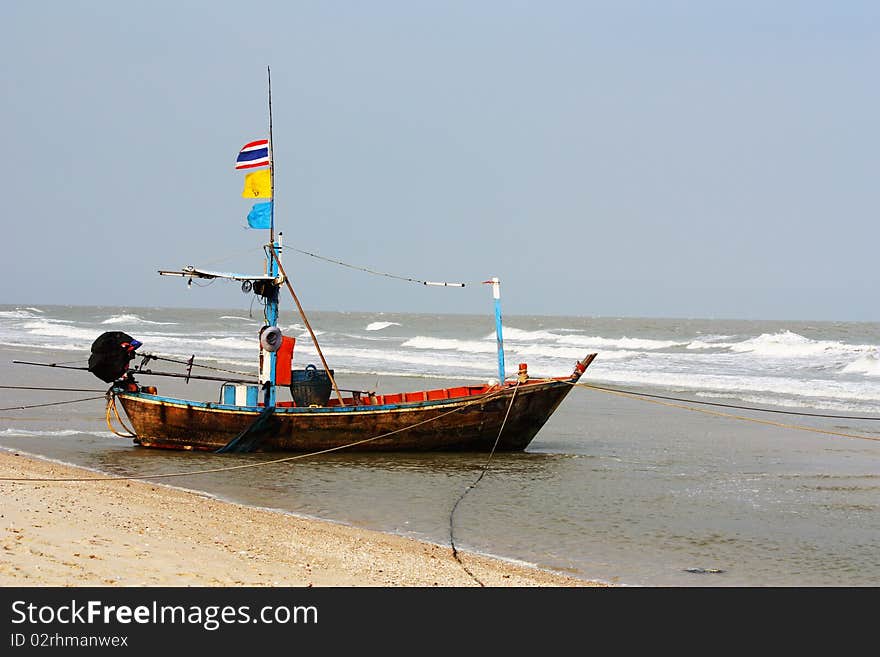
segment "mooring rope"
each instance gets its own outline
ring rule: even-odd
[[[0,389],[36,390],[45,391],[81,392],[106,392],[102,390],[91,389],[69,388],[45,387],[19,386],[0,385]]]
[[[137,434],[124,423],[118,411],[116,403],[116,396],[111,390],[106,393],[107,402],[105,419],[108,429],[118,437],[127,438],[135,438]],[[124,434],[119,432],[112,426],[111,415],[111,409],[120,425],[127,433]]]
[[[101,396],[62,401],[47,403],[29,405],[17,406],[5,408],[0,408],[0,411],[19,410],[52,406],[90,401],[105,398],[104,393]]]
[[[778,409],[769,409],[742,405],[738,405],[689,399],[648,393],[628,391],[600,386],[592,384],[578,383],[578,385],[608,392],[628,394],[667,400],[678,401],[697,404],[762,412],[813,417],[839,419],[862,420],[869,420],[880,421],[880,416],[862,416],[842,415],[824,414],[799,411],[790,411]]]
[[[476,480],[463,491],[451,509],[449,519],[450,544],[452,549],[453,556],[467,574],[482,587],[486,585],[462,562],[455,544],[454,535],[454,515],[460,503],[469,492],[477,486],[488,470],[491,461],[493,457],[513,405],[519,386],[518,381],[513,390],[510,402],[497,435],[486,462]]]
[[[698,412],[719,417],[723,417],[783,428],[799,430],[821,434],[875,441],[880,441],[880,436],[876,437],[821,429],[814,427],[777,422],[705,409],[673,403],[655,398],[663,396],[613,389],[580,382],[567,382],[571,385],[648,402],[669,407]],[[773,412],[767,409],[744,407],[750,410]],[[708,404],[711,402],[701,402],[683,399],[679,401]],[[852,419],[878,419],[853,417]],[[819,417],[841,417],[839,416],[825,416],[819,415]]]

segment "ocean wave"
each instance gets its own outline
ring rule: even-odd
[[[877,352],[868,354],[845,366],[841,371],[843,373],[850,373],[863,374],[867,376],[880,377],[880,356]]]
[[[77,328],[66,324],[60,324],[51,320],[42,320],[38,321],[25,323],[23,327],[29,333],[33,335],[74,339],[88,340],[90,344],[98,337],[99,333],[94,330]]]
[[[162,322],[147,320],[133,314],[119,314],[106,319],[101,322],[102,325],[125,324],[140,324],[163,325],[176,325],[176,322]]]
[[[390,326],[400,326],[401,324],[396,322],[384,321],[377,321],[371,323],[366,326],[364,330],[369,331],[376,331],[381,330]]]
[[[15,309],[17,310],[4,311],[0,311],[0,318],[19,319],[34,319],[35,317],[32,311],[37,309]]]
[[[745,394],[770,394],[807,400],[814,406],[832,401],[838,403],[869,403],[875,405],[880,402],[880,388],[871,383],[855,384],[851,382],[816,379],[793,379],[764,376],[745,376],[718,374],[706,375],[690,372],[679,373],[658,371],[652,372],[639,370],[629,371],[605,367],[597,360],[589,371],[595,379],[621,384],[646,385],[674,390],[721,394],[741,398]]]
[[[259,348],[259,343],[256,338],[248,339],[233,337],[225,337],[221,338],[210,338],[200,341],[200,343],[215,347],[220,347],[232,349],[248,350],[256,352]]]
[[[735,336],[728,335],[709,335],[699,339],[693,340],[687,344],[686,348],[689,350],[716,349],[729,349],[733,343],[728,341]]]
[[[503,335],[505,342],[548,342],[592,349],[608,348],[613,349],[655,350],[666,349],[685,345],[687,343],[673,340],[662,340],[642,338],[631,338],[624,336],[617,338],[608,338],[596,336],[575,335],[567,332],[561,335],[552,331],[527,331],[512,327],[503,329]],[[495,340],[496,336],[494,332],[485,336],[484,340]]]
[[[89,352],[91,343],[87,344],[59,343],[61,344],[40,344],[16,342],[4,340],[0,342],[1,346],[29,349],[60,351],[66,351]]]
[[[236,316],[223,315],[218,318],[221,319],[228,319],[244,321],[250,322],[257,323],[257,320],[253,318]]]
[[[497,348],[494,342],[490,343],[483,341],[463,340],[451,338],[438,338],[426,336],[416,336],[403,342],[400,346],[418,349],[429,350],[458,351],[466,353],[490,353],[496,351]]]
[[[293,323],[283,330],[284,334],[288,335],[297,332],[299,338],[307,337],[306,338],[310,337],[307,326],[297,323]],[[315,336],[325,335],[325,331],[319,330],[312,328],[313,332]]]
[[[788,330],[771,334],[765,333],[753,338],[728,345],[731,351],[739,353],[748,352],[756,355],[780,358],[797,358],[826,355],[840,355],[869,352],[877,349],[876,345],[856,345],[843,343],[838,341],[818,340],[813,340]]]

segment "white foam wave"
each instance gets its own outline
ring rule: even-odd
[[[378,322],[373,322],[367,325],[365,328],[366,331],[374,331],[381,330],[390,326],[400,326],[400,323],[387,321],[376,321]]]
[[[437,338],[426,336],[417,336],[403,342],[401,346],[427,350],[457,351],[467,353],[489,353],[494,352],[497,348],[494,342],[490,343],[482,341],[472,341],[448,338]]]
[[[577,361],[585,357],[587,353],[583,348],[566,346],[532,345],[506,345],[505,353],[513,357],[526,358],[564,359]],[[616,361],[644,357],[645,353],[629,350],[601,351],[601,358],[605,361],[614,360]]]
[[[209,338],[201,342],[208,345],[221,347],[231,349],[236,349],[247,350],[256,352],[259,348],[259,342],[255,339],[245,339],[233,337],[225,337],[221,338]]]
[[[818,379],[792,379],[771,377],[727,375],[723,374],[707,375],[692,373],[629,371],[605,367],[598,360],[589,370],[595,378],[617,383],[655,386],[675,390],[687,390],[734,394],[738,397],[744,394],[762,393],[798,397],[811,400],[817,404],[823,401],[880,403],[880,388],[868,383],[855,385],[850,382]]]
[[[249,322],[256,323],[256,320],[252,318],[236,316],[231,316],[226,315],[218,317],[221,319],[227,319],[244,321]]]
[[[73,339],[88,340],[90,344],[99,335],[95,330],[83,329],[57,323],[50,320],[39,320],[41,321],[29,322],[24,324],[23,328],[27,330],[29,334],[51,337],[59,337]]]
[[[295,323],[290,325],[285,329],[282,330],[287,336],[294,332],[298,332],[298,337],[304,337],[309,338],[310,336],[307,327],[299,323]],[[318,330],[313,328],[314,335],[317,336],[323,335],[326,331]]]
[[[787,330],[781,332],[770,334],[765,333],[753,338],[729,345],[730,350],[738,353],[747,352],[757,355],[781,358],[794,358],[827,355],[838,355],[860,353],[876,350],[876,345],[856,345],[848,344],[837,341],[813,340]]]
[[[527,331],[512,327],[504,329],[504,342],[548,342],[592,349],[606,348],[611,349],[658,350],[685,345],[685,343],[672,340],[663,340],[640,338],[631,338],[624,336],[617,338],[607,338],[596,336],[575,335],[568,333],[561,335],[552,331]],[[484,340],[495,340],[496,336],[494,332],[485,336]]]
[[[102,321],[101,324],[105,325],[122,324],[133,324],[170,325],[176,325],[176,322],[162,322],[147,320],[133,314],[122,314],[113,316]]]
[[[880,377],[880,355],[875,353],[868,354],[845,366],[841,371],[843,373],[852,373],[863,374],[867,376],[873,376]]]
[[[526,341],[544,340],[545,341],[556,341],[564,337],[550,331],[541,330],[533,331],[522,330],[515,327],[504,327],[503,332],[505,340]],[[496,340],[495,332],[487,335],[484,339],[491,340]]]
[[[17,310],[4,311],[0,311],[0,318],[19,319],[33,319],[34,317],[33,312],[29,312],[33,309],[15,309]]]
[[[690,350],[711,349],[728,349],[734,344],[728,341],[734,336],[728,335],[712,335],[710,336],[706,336],[701,339],[696,339],[687,344],[686,348]]]
[[[89,351],[89,344],[74,344],[70,343],[52,344],[43,344],[25,343],[1,340],[0,345],[4,346],[28,349],[48,350],[57,351]]]

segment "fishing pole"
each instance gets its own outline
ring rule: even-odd
[[[255,384],[256,382],[251,379],[233,379],[222,377],[218,377],[203,375],[197,375],[154,371],[146,369],[129,370],[135,374],[140,374],[154,376],[162,376],[176,378],[192,379],[224,382],[228,383]],[[62,365],[51,363],[40,363],[24,361],[13,361],[13,363],[20,364],[76,370],[81,370],[88,371],[88,367],[78,367]]]

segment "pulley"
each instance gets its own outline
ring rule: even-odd
[[[281,347],[282,341],[282,331],[276,326],[272,326],[264,328],[260,335],[260,344],[263,349],[268,352],[276,352]]]

